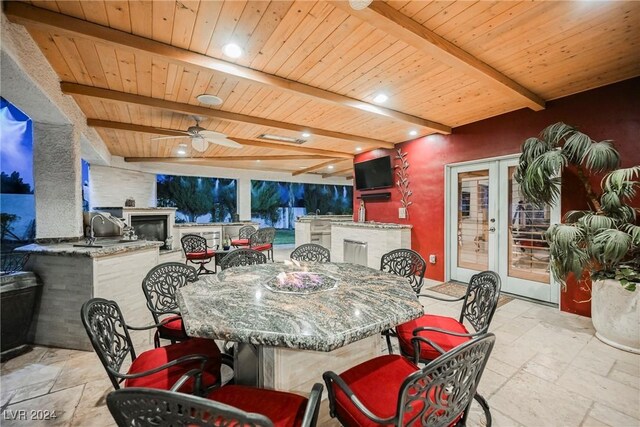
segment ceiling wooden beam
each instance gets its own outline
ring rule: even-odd
[[[138,95],[90,86],[67,82],[61,82],[60,86],[63,93],[71,95],[78,95],[148,107],[156,108],[179,113],[229,121],[249,124],[300,132],[310,132],[315,135],[323,136],[358,143],[364,143],[386,148],[394,148],[393,143],[360,136],[290,123],[219,110],[214,110],[210,108]]]
[[[515,96],[523,101],[524,105],[535,111],[539,111],[545,108],[545,100],[492,67],[412,19],[383,1],[375,0],[368,7],[362,10],[353,10],[347,1],[338,1],[331,4],[381,30],[451,66],[493,85],[509,91]]]
[[[247,156],[217,156],[195,157],[125,157],[123,161],[133,163],[156,162],[185,163],[200,163],[210,161],[275,161],[298,160],[319,160],[319,157],[314,155],[249,155]],[[335,159],[331,159],[329,163],[337,161]],[[320,158],[326,160],[328,158]]]
[[[374,115],[425,127],[434,132],[451,133],[451,127],[430,120],[371,104],[339,94],[232,63],[180,48],[76,18],[36,7],[20,2],[4,2],[4,12],[11,22],[47,31],[54,30],[61,34],[73,37],[81,37],[113,46],[122,47],[161,58],[172,63],[220,73],[306,97],[317,101],[354,109]]]
[[[332,164],[336,163],[335,159],[330,161],[326,161],[307,168],[301,169],[297,171],[292,172],[292,176],[296,176],[302,174],[318,170],[323,168]]]
[[[322,174],[322,178],[327,178],[332,177],[338,175],[345,174],[351,172],[353,172],[353,165],[350,166],[350,167],[338,170],[335,171],[330,173],[326,173]]]
[[[329,157],[351,159],[355,156],[353,154],[336,151],[313,148],[297,145],[282,143],[274,143],[270,142],[249,140],[241,138],[229,137],[228,138],[246,146],[283,150]],[[136,132],[156,135],[177,136],[185,135],[183,131],[126,123],[109,121],[97,119],[87,118],[87,125],[90,127],[119,130]]]

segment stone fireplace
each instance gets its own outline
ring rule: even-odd
[[[159,241],[164,243],[159,249],[166,249],[166,241],[169,236],[168,231],[169,227],[168,223],[169,215],[131,215],[129,221],[129,225],[134,228],[135,232],[139,239],[153,241]]]

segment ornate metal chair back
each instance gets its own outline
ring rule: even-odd
[[[262,252],[251,249],[236,249],[227,254],[221,261],[219,265],[222,271],[232,267],[245,266],[261,264],[265,264],[267,261],[267,257]]]
[[[251,234],[249,238],[251,247],[266,244],[272,244],[275,238],[275,234],[276,232],[275,228],[271,227],[264,227],[266,228],[261,228],[257,230],[252,234]]]
[[[320,245],[312,243],[306,243],[308,244],[303,244],[295,248],[293,252],[290,254],[290,258],[293,260],[309,262],[326,263],[330,262],[330,251],[326,248]]]
[[[255,233],[256,229],[253,226],[249,225],[245,225],[240,228],[239,231],[238,239],[249,239],[252,234]]]
[[[395,274],[399,276],[408,278],[411,286],[416,293],[419,293],[423,285],[423,281],[426,268],[426,262],[419,253],[410,249],[397,249],[387,253],[382,256],[380,270],[384,272]]]
[[[184,253],[206,253],[207,249],[207,242],[205,238],[201,236],[192,234],[188,234],[181,237],[181,243]]]
[[[438,427],[451,425],[456,421],[456,425],[465,425],[466,419],[479,382],[495,342],[495,336],[491,334],[484,334],[473,340],[461,345],[439,357],[428,364],[422,369],[410,375],[403,383],[398,401],[397,420],[402,420],[399,425],[406,426],[413,426],[417,425]],[[457,421],[461,414],[464,414],[461,420]]]
[[[92,345],[103,365],[115,389],[119,389],[119,380],[112,372],[119,372],[128,353],[133,361],[136,357],[135,351],[121,311],[116,302],[100,298],[93,298],[83,304],[81,311],[81,318]]]
[[[483,271],[472,276],[465,297],[459,321],[462,323],[465,318],[473,327],[477,331],[484,331],[488,330],[489,325],[496,310],[500,294],[501,284],[501,279],[495,272],[489,271]]]
[[[119,427],[176,426],[236,426],[240,427],[249,426],[258,426],[271,427],[275,424],[266,417],[259,414],[249,413],[227,405],[200,397],[187,394],[161,390],[141,388],[127,388],[111,392],[107,397],[107,405],[114,419]]]
[[[150,270],[142,282],[142,288],[147,301],[147,307],[151,312],[155,323],[159,323],[160,318],[158,317],[166,314],[175,313],[179,311],[175,296],[176,290],[199,279],[195,268],[181,263],[169,262],[158,265]]]

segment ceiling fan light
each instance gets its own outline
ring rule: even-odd
[[[231,58],[238,58],[243,55],[242,54],[243,52],[241,47],[234,43],[228,43],[223,47],[223,51],[225,55]]]
[[[373,0],[349,0],[349,4],[353,10],[361,10],[365,9],[371,4]]]
[[[192,141],[192,145],[193,149],[199,152],[204,152],[207,150],[209,143],[203,138],[193,138]]]

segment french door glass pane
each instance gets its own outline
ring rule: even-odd
[[[537,207],[525,202],[520,192],[520,185],[512,178],[516,167],[509,167],[509,214],[510,222],[508,243],[509,247],[509,253],[508,276],[548,284],[550,280],[549,273],[549,250],[548,245],[544,237],[544,233],[550,225],[550,207]]]
[[[458,267],[466,268],[480,271],[488,269],[488,218],[489,196],[489,170],[467,172],[458,174],[458,256],[457,263]]]

